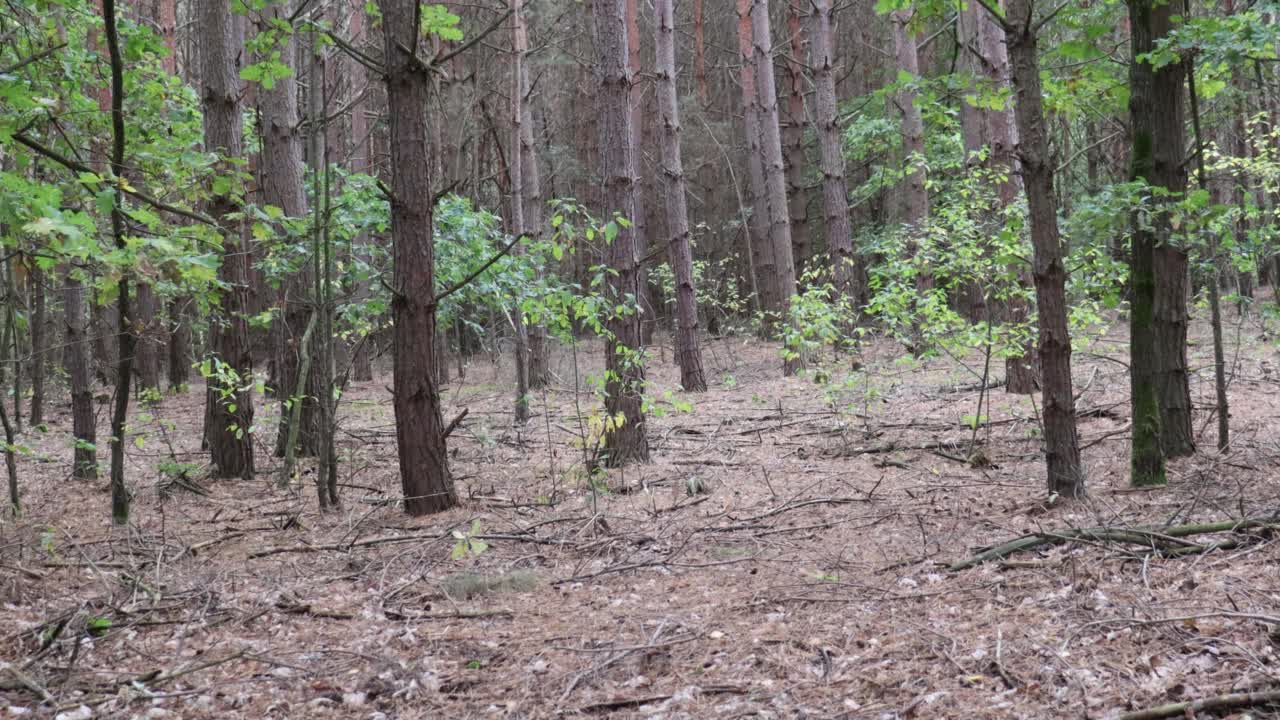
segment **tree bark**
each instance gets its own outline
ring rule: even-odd
[[[139,281],[136,286],[136,318],[135,327],[138,337],[135,361],[139,389],[143,390],[160,388],[159,356],[162,343],[158,333],[159,329],[156,325],[156,299],[152,285]]]
[[[190,369],[192,361],[191,334],[189,307],[193,299],[186,294],[169,302],[168,307],[169,333],[168,356],[168,385],[170,392],[178,392],[190,383]]]
[[[1008,0],[1007,35],[1008,50],[1012,63],[1012,80],[1017,92],[1015,109],[1022,177],[1026,189],[1033,253],[1033,275],[1037,304],[1041,392],[1048,485],[1049,492],[1069,499],[1086,495],[1084,472],[1081,464],[1071,372],[1071,349],[1065,288],[1067,276],[1053,190],[1054,167],[1050,152],[1043,107],[1040,73],[1037,58],[1037,37],[1030,21],[1033,0]]]
[[[226,288],[220,299],[220,312],[210,318],[210,345],[214,359],[231,368],[243,381],[229,399],[223,399],[211,377],[208,382],[206,434],[216,477],[252,479],[254,472],[253,439],[249,429],[253,427],[252,362],[245,310],[249,259],[240,221],[232,218],[241,208],[234,193],[210,198],[206,211],[224,228],[222,264],[219,269],[219,278]],[[202,103],[204,110],[205,150],[223,157],[222,172],[232,172],[232,166],[226,161],[242,157],[242,129],[238,61],[243,51],[240,25],[230,11],[229,0],[211,0],[200,4],[199,24],[202,29],[201,58]]]
[[[755,0],[751,13],[753,40],[753,56],[756,69],[760,112],[761,138],[766,185],[770,238],[775,266],[774,282],[781,322],[788,323],[790,301],[797,291],[787,191],[787,183],[782,148],[775,74],[772,59],[772,42],[767,0]],[[803,359],[798,353],[789,353],[784,363],[784,373],[791,376],[803,366]]]
[[[803,275],[812,253],[808,216],[808,202],[805,184],[805,129],[807,122],[804,99],[805,81],[803,63],[805,55],[800,4],[807,0],[787,0],[786,22],[790,54],[786,59],[787,79],[788,86],[786,120],[783,138],[785,149],[785,163],[793,258],[796,275]]]
[[[41,425],[44,421],[45,381],[46,331],[47,324],[45,274],[34,263],[29,275],[31,314],[30,322],[31,350],[30,372],[32,393],[29,422],[33,427]]]
[[[431,79],[418,62],[417,0],[378,0],[383,20],[385,77],[389,115],[392,177],[393,299],[393,387],[399,464],[406,512],[414,516],[443,511],[458,504],[447,462],[446,440],[437,385],[434,347],[436,334],[432,189],[426,112]]]
[[[627,58],[628,40],[625,0],[593,0],[593,14],[599,88],[600,170],[603,186],[605,217],[612,218],[615,212],[624,218],[634,217],[637,188],[632,139],[631,115],[628,101],[632,78]],[[616,467],[633,461],[648,462],[649,452],[642,403],[645,382],[640,315],[636,312],[612,314],[608,325],[610,336],[606,343],[606,364],[607,372],[605,410],[609,419],[621,417],[622,424],[606,433],[603,451],[605,466]],[[607,263],[613,271],[608,282],[613,304],[631,304],[640,298],[640,274],[637,254],[636,225],[620,228],[607,251]]]
[[[264,203],[280,209],[287,218],[302,219],[308,215],[307,195],[304,186],[304,152],[298,101],[297,67],[298,63],[297,44],[291,37],[278,46],[279,62],[291,69],[286,77],[276,79],[270,88],[263,84],[256,86],[261,140],[261,178]],[[321,391],[320,363],[315,362],[308,385],[301,389],[297,385],[301,338],[312,310],[314,275],[309,256],[303,258],[281,283],[278,312],[272,323],[276,328],[277,393],[281,406],[275,449],[275,456],[283,457],[292,415],[288,408],[295,400],[302,403],[298,455],[315,456],[319,449],[319,413],[316,399]],[[264,31],[274,23],[286,22],[298,0],[268,5],[262,12],[260,24]],[[288,238],[280,227],[278,240],[286,257],[298,257],[295,248],[304,238]],[[314,359],[320,356],[313,346],[309,351]]]
[[[657,91],[662,140],[662,177],[666,195],[668,242],[668,258],[674,275],[677,307],[676,340],[676,353],[681,372],[681,385],[688,392],[704,392],[707,388],[699,344],[698,312],[692,262],[685,181],[681,152],[681,130],[676,77],[674,13],[671,0],[655,0],[654,6]]]
[[[826,244],[836,286],[839,292],[861,306],[865,293],[865,271],[853,247],[847,188],[835,83],[835,60],[831,0],[811,0],[810,58],[815,86],[814,107],[816,128],[821,151],[821,163]]]
[[[744,131],[747,156],[746,160],[752,200],[752,210],[750,220],[750,247],[755,286],[760,308],[765,314],[764,332],[769,333],[775,327],[781,314],[781,304],[776,279],[778,272],[769,231],[768,191],[765,176],[761,137],[761,113],[754,56],[751,11],[752,0],[737,0],[740,76],[743,98]]]
[[[694,0],[694,73],[701,105],[706,108],[710,102],[709,89],[707,79],[705,53],[706,49],[705,36],[705,23],[704,0]]]
[[[515,119],[518,124],[515,140],[516,150],[511,153],[513,172],[518,160],[522,223],[521,232],[533,242],[540,241],[543,231],[543,204],[540,173],[534,131],[534,119],[532,109],[532,90],[527,63],[528,43],[528,27],[523,12],[523,0],[513,0],[513,7],[520,8],[512,14],[518,32],[516,52],[520,58],[516,68],[518,88],[514,90],[519,96],[519,111]],[[526,327],[528,350],[528,386],[531,391],[546,387],[549,373],[547,358],[548,346],[545,325],[536,324]]]
[[[928,220],[929,204],[924,161],[924,129],[922,116],[916,101],[916,90],[906,85],[899,92],[896,99],[902,118],[903,151],[906,156],[905,161],[910,167],[902,189],[902,218],[907,236],[906,252],[913,259],[918,252],[918,238]],[[919,76],[917,49],[915,36],[907,29],[912,17],[908,11],[898,10],[891,14],[896,58],[899,70],[914,78]],[[924,341],[920,313],[925,295],[933,293],[934,281],[931,272],[919,263],[916,269],[917,306],[910,339],[911,352],[918,354],[924,351]]]
[[[98,476],[96,453],[96,419],[94,413],[93,391],[87,334],[88,329],[85,302],[85,291],[82,281],[76,277],[75,270],[68,268],[65,273],[63,291],[65,359],[71,395],[73,434],[75,440],[73,466],[73,476],[80,480],[96,480]]]
[[[510,177],[511,194],[510,203],[511,233],[518,238],[526,235],[523,163],[526,88],[524,70],[527,48],[527,32],[524,22],[522,0],[511,0],[513,45],[512,60],[511,116],[513,132],[508,173]],[[529,415],[529,331],[517,294],[509,311],[509,317],[515,334],[514,363],[516,379],[516,393],[514,405],[514,416],[517,423],[527,422]],[[522,248],[517,244],[512,253],[522,253]]]

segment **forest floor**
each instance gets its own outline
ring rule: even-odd
[[[55,406],[46,433],[26,432],[31,454],[20,459],[25,515],[0,522],[0,716],[397,718],[582,717],[1115,718],[1133,709],[1215,695],[1280,687],[1280,544],[1264,533],[1191,537],[1196,544],[1231,541],[1211,551],[1180,555],[1157,533],[1147,547],[1086,538],[954,572],[948,565],[1018,535],[1097,526],[1170,525],[1273,515],[1280,506],[1280,384],[1274,340],[1256,317],[1234,320],[1228,330],[1234,448],[1222,458],[1213,449],[1211,345],[1203,322],[1194,323],[1191,359],[1201,455],[1172,463],[1169,486],[1140,492],[1127,488],[1127,344],[1121,323],[1077,353],[1074,366],[1090,499],[1048,507],[1033,401],[996,390],[973,453],[967,416],[976,416],[982,360],[902,364],[900,346],[885,341],[866,348],[860,373],[834,406],[812,378],[782,378],[775,348],[755,341],[716,340],[705,348],[711,391],[687,398],[694,408],[650,420],[653,462],[612,472],[594,492],[582,471],[578,406],[590,413],[590,396],[574,394],[573,354],[559,350],[554,387],[534,402],[535,417],[524,429],[511,426],[510,367],[479,358],[446,388],[446,419],[470,411],[449,445],[462,506],[438,516],[410,520],[394,502],[399,492],[388,376],[350,388],[341,410],[342,512],[320,515],[308,475],[292,492],[275,488],[277,460],[262,452],[256,481],[213,481],[196,472],[193,491],[161,482],[168,457],[199,464],[200,388],[135,413],[127,463],[136,503],[130,528],[111,528],[105,484],[69,480],[69,408]],[[678,380],[668,347],[649,370],[659,394]],[[260,450],[274,438],[274,408],[260,408]],[[582,349],[579,376],[600,364],[599,352]],[[848,370],[848,359],[829,366],[837,381]]]

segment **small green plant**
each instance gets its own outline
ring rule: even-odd
[[[473,521],[469,530],[465,531],[454,530],[451,534],[456,541],[450,556],[454,560],[461,560],[469,555],[478,556],[488,550],[489,544],[479,537],[483,533],[479,519]]]

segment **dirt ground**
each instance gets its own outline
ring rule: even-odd
[[[25,514],[0,526],[0,716],[244,718],[536,718],[566,716],[693,718],[1115,718],[1134,708],[1280,686],[1280,546],[1265,532],[1190,537],[1197,544],[1233,541],[1212,551],[1181,554],[1095,540],[1052,546],[953,573],[948,564],[1025,533],[1095,526],[1165,525],[1266,516],[1279,510],[1280,402],[1274,343],[1257,317],[1239,320],[1228,329],[1234,449],[1225,458],[1210,452],[1172,464],[1168,488],[1129,490],[1125,329],[1119,325],[1077,352],[1075,373],[1090,500],[1046,507],[1035,407],[1030,399],[995,391],[975,448],[970,446],[982,360],[903,364],[901,347],[885,342],[866,348],[862,372],[836,394],[809,378],[782,378],[775,348],[743,339],[716,340],[705,348],[711,391],[649,422],[654,462],[617,471],[593,489],[582,469],[579,416],[595,406],[587,393],[574,397],[574,353],[558,350],[555,386],[534,401],[534,419],[522,429],[511,426],[510,368],[479,356],[447,389],[446,419],[470,411],[449,445],[462,506],[443,515],[409,520],[393,502],[399,493],[388,376],[350,388],[341,414],[342,512],[320,516],[307,473],[292,492],[275,488],[278,460],[268,456],[278,409],[260,407],[259,476],[254,482],[211,481],[198,469],[190,488],[166,482],[159,466],[170,458],[200,464],[201,388],[135,413],[127,461],[136,504],[129,529],[111,528],[105,484],[70,480],[69,407],[57,402],[45,433],[27,431],[20,466]],[[1213,448],[1212,373],[1207,327],[1196,324],[1191,352],[1200,446]],[[649,374],[660,397],[679,377],[668,348],[657,350]],[[600,364],[599,352],[583,347],[576,355],[580,379]],[[827,366],[837,382],[848,370],[848,359]]]

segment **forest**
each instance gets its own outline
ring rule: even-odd
[[[1280,2],[1265,0],[0,0],[0,423],[5,489],[0,515],[0,716],[58,718],[1092,718],[1280,718],[1280,160]]]

